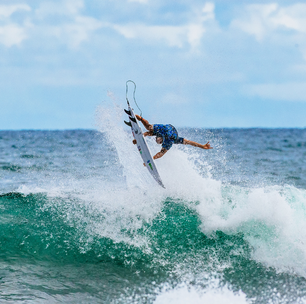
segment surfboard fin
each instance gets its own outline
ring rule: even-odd
[[[128,110],[124,109],[125,113],[129,115],[130,117],[131,113],[129,110]]]
[[[124,121],[125,124],[131,127],[132,127],[131,122],[128,122]]]
[[[136,123],[136,119],[130,116],[129,119],[135,123]]]

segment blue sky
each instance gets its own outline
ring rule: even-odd
[[[54,0],[50,1],[32,0],[0,0],[0,129],[56,129],[95,128],[95,111],[98,106],[104,106],[114,101],[122,106],[125,101],[125,83],[130,78],[137,83],[136,97],[145,117],[152,123],[171,123],[177,126],[217,128],[222,127],[306,127],[306,3],[292,1],[263,1],[219,0],[215,1],[181,0]]]

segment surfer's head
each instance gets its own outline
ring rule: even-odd
[[[162,144],[163,140],[163,138],[161,137],[156,137],[156,140],[157,144]]]

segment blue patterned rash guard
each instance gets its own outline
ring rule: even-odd
[[[154,124],[153,127],[153,135],[157,137],[161,137],[163,138],[162,147],[168,150],[172,147],[173,143],[176,144],[183,144],[184,138],[178,137],[178,133],[175,127],[170,124],[165,125],[161,124]]]

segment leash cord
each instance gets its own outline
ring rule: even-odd
[[[127,96],[128,94],[128,83],[130,82],[134,84],[133,98],[135,103],[137,107],[140,112],[140,116],[142,117],[142,112],[138,105],[136,101],[135,95],[136,89],[136,83],[134,81],[130,80],[129,79],[126,83],[126,99],[128,103],[129,101]]]

